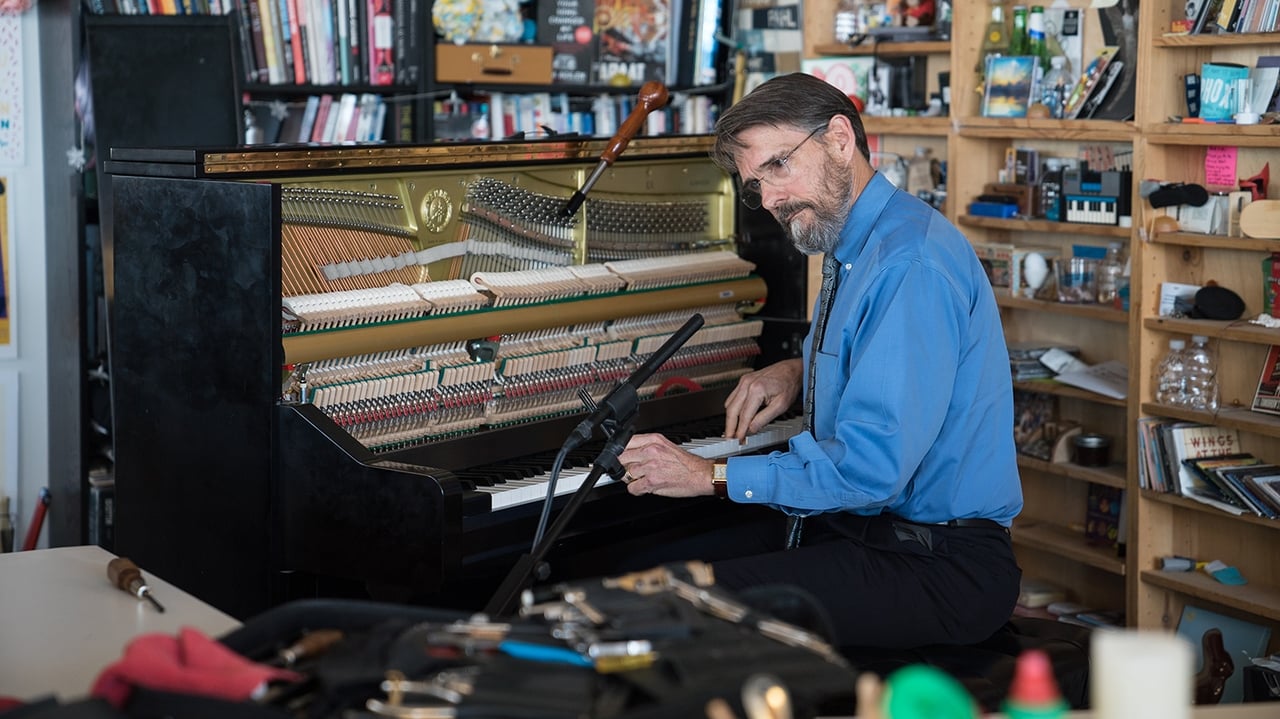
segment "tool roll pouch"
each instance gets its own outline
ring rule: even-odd
[[[295,666],[307,679],[271,689],[258,704],[298,717],[314,718],[348,716],[429,719],[436,717],[588,717],[640,719],[644,717],[707,716],[707,702],[721,698],[738,717],[752,715],[745,706],[784,692],[796,717],[853,713],[854,674],[839,655],[817,635],[759,612],[714,587],[709,566],[691,562],[615,578],[583,581],[526,592],[518,617],[507,620],[402,607],[402,616],[315,616],[293,628],[299,631],[338,627],[344,636],[322,653]],[[279,647],[247,626],[246,632],[223,639],[249,656],[268,656]]]

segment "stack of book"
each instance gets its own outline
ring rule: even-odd
[[[1186,497],[1235,515],[1249,514],[1272,519],[1280,517],[1280,467],[1241,450],[1239,433],[1237,429],[1147,416],[1138,421],[1139,481],[1142,488]]]

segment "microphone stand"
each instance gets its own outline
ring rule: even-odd
[[[492,618],[507,616],[513,611],[520,593],[536,579],[544,579],[550,574],[544,560],[600,478],[605,472],[620,482],[625,475],[625,470],[618,458],[633,435],[638,414],[638,389],[663,364],[704,324],[702,314],[695,314],[638,368],[627,381],[617,386],[575,430],[565,443],[576,448],[589,438],[594,427],[598,427],[609,437],[604,447],[593,463],[592,469],[542,539],[517,561],[484,609],[484,613]],[[546,502],[550,503],[554,497],[549,493]]]

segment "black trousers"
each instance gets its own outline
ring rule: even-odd
[[[743,523],[658,544],[620,551],[613,546],[577,567],[598,576],[645,569],[672,562],[694,560],[713,563],[717,586],[739,593],[787,589],[809,597],[820,608],[834,644],[843,647],[909,648],[934,644],[972,644],[988,638],[1010,618],[1019,593],[1021,571],[1016,562],[1008,532],[998,527],[953,527],[915,524],[889,515],[869,517],[839,513],[806,518],[800,547],[784,549],[786,516],[767,508],[743,505]]]

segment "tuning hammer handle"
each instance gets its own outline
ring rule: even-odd
[[[611,165],[622,153],[643,127],[648,115],[653,111],[666,105],[669,99],[668,88],[658,81],[648,81],[640,88],[636,104],[609,143],[601,156],[601,163]]]

